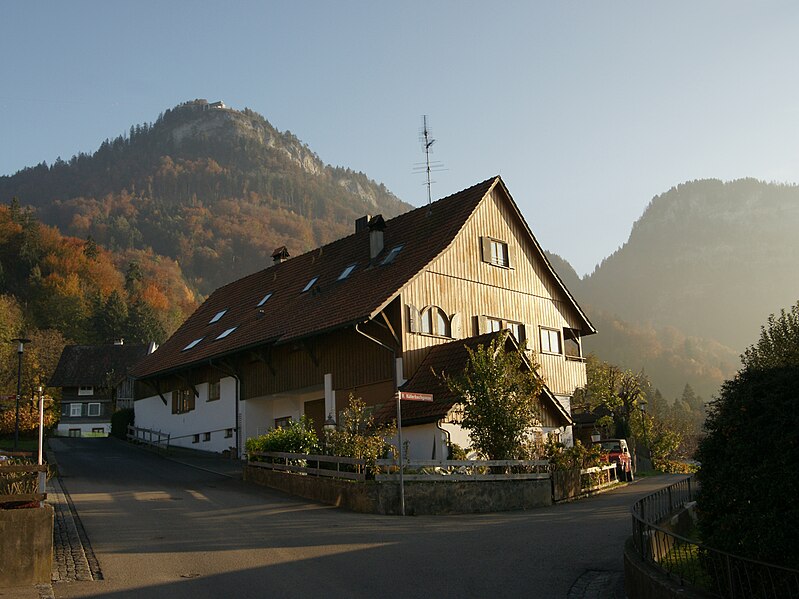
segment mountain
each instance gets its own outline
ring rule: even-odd
[[[653,199],[635,225],[627,242],[582,280],[560,256],[549,256],[600,332],[586,340],[585,349],[606,360],[637,370],[643,369],[667,397],[675,397],[687,382],[708,400],[724,379],[731,377],[740,366],[740,355],[748,345],[755,342],[769,314],[794,305],[799,297],[799,236],[799,186],[767,183],[751,179],[733,181],[703,180],[684,183]]]
[[[355,219],[366,214],[382,213],[387,219],[412,208],[363,174],[325,164],[290,132],[279,132],[265,118],[248,109],[238,111],[196,99],[165,111],[154,123],[132,126],[128,135],[105,141],[96,152],[24,169],[13,175],[0,177],[0,199],[18,198],[22,204],[36,207],[39,218],[66,234],[93,240],[112,251],[151,251],[177,261],[191,284],[202,293],[271,264],[271,253],[284,244],[293,256],[353,232]]]
[[[682,184],[653,199],[633,228],[628,242],[606,259],[583,281],[582,290],[589,303],[634,322],[650,322],[656,326],[672,326],[692,336],[714,339],[740,352],[755,340],[768,315],[795,304],[799,295],[799,235],[799,186],[759,182],[751,178],[736,181],[702,180]]]

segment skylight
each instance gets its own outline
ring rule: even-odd
[[[315,284],[318,279],[318,275],[317,277],[313,277],[306,285],[303,289],[302,292],[306,292]]]
[[[338,280],[343,280],[345,279],[353,272],[357,265],[357,263],[353,263],[345,268],[341,273],[338,278]]]
[[[234,327],[227,329],[221,333],[216,337],[216,341],[222,339],[226,337],[236,330],[237,327]]]
[[[216,313],[214,317],[209,321],[209,324],[212,324],[218,322],[224,315],[227,311],[227,308]]]
[[[261,307],[262,306],[269,300],[272,295],[272,292],[269,292],[261,299],[257,305],[257,307]]]
[[[200,337],[200,338],[194,340],[184,347],[182,351],[185,351],[193,348],[198,344],[204,339],[204,337]]]
[[[394,261],[397,256],[404,246],[402,245],[398,245],[391,249],[390,251],[382,261],[381,265],[385,265],[389,264]]]

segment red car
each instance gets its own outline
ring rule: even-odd
[[[626,439],[604,439],[593,443],[601,446],[602,456],[602,460],[611,463],[617,464],[617,469],[619,473],[619,478],[625,480],[633,480],[632,466],[632,462]]]

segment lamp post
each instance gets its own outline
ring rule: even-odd
[[[21,381],[22,359],[24,351],[24,344],[32,341],[20,335],[21,336],[10,341],[18,343],[18,374],[16,402],[15,429],[14,451],[18,451],[19,427],[19,409],[21,393]]]

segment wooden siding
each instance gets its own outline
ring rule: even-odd
[[[403,307],[410,305],[420,310],[432,305],[440,307],[449,315],[458,314],[461,321],[460,332],[454,331],[455,336],[465,337],[479,334],[478,319],[481,315],[525,324],[527,348],[540,351],[539,326],[561,330],[565,327],[581,329],[581,319],[537,252],[522,223],[500,189],[495,189],[479,207],[448,249],[434,261],[403,290],[401,297]],[[547,356],[541,355],[541,374],[554,393],[568,395],[585,382],[584,363],[577,361],[567,361],[564,356]],[[418,367],[430,346],[452,340],[409,332],[408,311],[405,307],[402,321],[404,374],[407,379]],[[511,266],[507,268],[483,262],[481,240],[484,236],[507,243]]]
[[[254,361],[243,366],[242,387],[242,399],[264,396],[323,384],[325,373],[332,373],[334,389],[350,388],[362,386],[392,378],[392,353],[359,335],[352,327],[310,339],[306,344],[293,344],[275,347],[271,353],[262,355],[268,361]],[[389,343],[387,335],[373,324],[363,328],[373,335]]]

